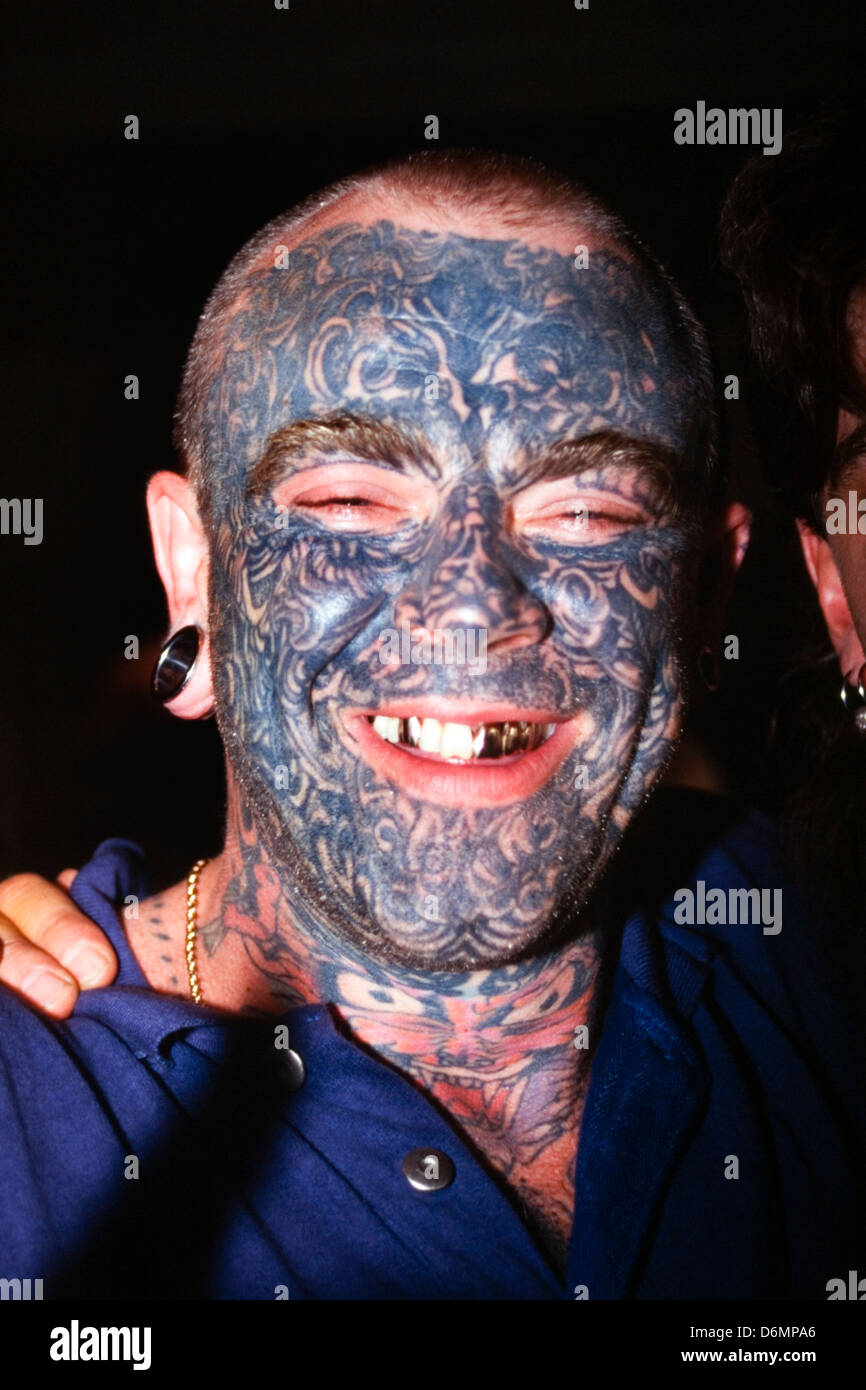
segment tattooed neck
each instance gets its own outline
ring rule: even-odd
[[[274,1016],[297,1004],[327,1003],[343,1032],[414,1083],[458,1128],[462,1137],[509,1192],[556,1270],[563,1272],[573,1212],[574,1175],[581,1113],[588,1082],[594,1036],[593,1005],[600,962],[598,933],[590,930],[545,954],[510,965],[471,972],[427,972],[377,960],[337,936],[284,883],[254,832],[235,824],[222,855],[205,867],[200,882],[198,966],[205,998],[210,1005],[258,1016]],[[175,981],[183,993],[183,883],[153,901],[143,915],[139,954],[153,983],[161,983],[147,967],[148,948],[143,935],[173,938]]]
[[[212,1003],[261,1015],[276,1014],[299,1004],[319,1002],[331,1005],[357,1038],[379,1048],[386,1038],[422,1017],[435,1021],[437,1034],[467,1034],[467,1066],[474,1060],[483,1070],[484,1054],[473,1055],[469,1034],[501,1028],[503,1018],[519,1008],[522,1025],[518,1035],[560,1035],[569,1020],[569,1034],[588,1011],[598,962],[597,937],[593,931],[525,960],[493,969],[460,972],[426,971],[374,958],[352,942],[336,935],[307,895],[296,890],[266,851],[248,818],[232,816],[224,853],[204,870],[200,881],[199,934],[200,970],[212,985],[207,995]],[[371,1026],[384,1019],[384,1033],[365,1036],[367,1020]]]

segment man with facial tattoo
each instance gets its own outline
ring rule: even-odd
[[[674,891],[781,889],[770,825],[697,793],[648,855],[638,813],[670,760],[698,672],[713,667],[725,590],[745,546],[746,514],[723,503],[704,335],[674,286],[625,227],[581,189],[529,162],[454,153],[411,160],[334,186],[259,232],[227,268],[201,318],[184,373],[176,435],[186,474],[157,473],[147,492],[156,559],[168,600],[171,632],[154,677],[155,693],[182,719],[216,715],[227,758],[227,822],[224,849],[119,927],[115,906],[147,892],[139,850],[107,840],[73,882],[72,899],[110,937],[121,963],[115,984],[81,995],[67,1022],[54,1023],[3,991],[0,1185],[5,1275],[43,1277],[46,1296],[448,1299],[821,1297],[860,1252],[856,1137],[844,1064],[849,1036],[822,978],[811,925],[786,890],[783,931],[757,921],[683,921]],[[399,633],[423,640],[471,635],[483,661],[404,659]]]

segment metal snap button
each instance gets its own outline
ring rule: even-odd
[[[302,1087],[306,1079],[306,1073],[303,1060],[295,1050],[282,1048],[277,1051],[278,1070],[281,1081],[289,1091],[296,1091]]]
[[[433,1191],[447,1187],[455,1178],[455,1167],[448,1155],[439,1150],[428,1148],[415,1148],[408,1153],[402,1162],[402,1172],[412,1187],[420,1191]]]

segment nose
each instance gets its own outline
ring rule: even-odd
[[[548,609],[530,593],[510,566],[502,528],[501,507],[496,496],[485,496],[480,490],[460,489],[453,494],[437,529],[436,536],[409,586],[400,594],[395,607],[396,623],[430,631],[485,630],[487,655],[537,644],[545,638],[551,625]]]

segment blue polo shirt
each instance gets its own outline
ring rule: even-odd
[[[109,934],[121,961],[115,985],[81,995],[72,1018],[62,1024],[42,1016],[10,991],[0,990],[0,1278],[42,1278],[44,1296],[289,1299],[526,1299],[827,1298],[827,1281],[866,1268],[862,1200],[864,1142],[862,1029],[850,1019],[853,980],[786,885],[782,931],[769,935],[761,925],[682,925],[682,898],[653,899],[664,879],[655,853],[640,890],[645,901],[610,931],[617,945],[579,1138],[574,1225],[565,1282],[550,1268],[513,1201],[442,1114],[418,1089],[347,1037],[326,1005],[305,1005],[267,1022],[224,1014],[151,991],[124,939],[115,908],[129,894],[148,895],[142,853],[127,840],[106,840],[76,878],[72,897]],[[681,888],[783,887],[772,825],[752,813],[727,824],[708,849],[698,843]],[[418,1189],[403,1174],[404,1157],[419,1147],[449,1155],[454,1180],[439,1190]],[[304,1064],[305,1081],[294,1089],[273,1038],[281,1021]]]

